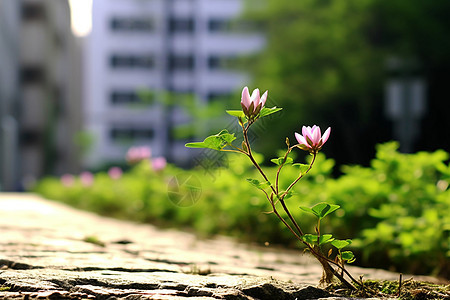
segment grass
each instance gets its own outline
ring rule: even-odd
[[[450,299],[450,285],[436,284],[409,279],[404,281],[369,280],[363,281],[363,286],[356,291],[350,291],[340,284],[334,284],[327,287],[327,291],[339,296],[346,297],[369,298],[395,298],[407,300],[418,300],[441,299]]]
[[[105,247],[105,243],[98,238],[99,237],[93,236],[86,236],[83,240],[84,242],[94,244],[101,247]]]

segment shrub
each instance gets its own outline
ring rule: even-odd
[[[441,150],[431,153],[402,154],[397,151],[398,143],[392,142],[377,146],[377,154],[370,167],[350,166],[343,167],[343,174],[334,180],[331,176],[335,162],[319,153],[314,169],[295,187],[296,196],[285,201],[296,218],[302,218],[302,223],[308,231],[314,230],[315,220],[300,210],[299,206],[310,206],[323,201],[340,205],[343,209],[338,210],[334,218],[328,218],[322,226],[322,232],[332,232],[336,238],[352,238],[355,242],[351,245],[358,258],[357,263],[367,266],[388,268],[404,272],[449,276],[450,208],[450,167],[447,162],[449,154]],[[63,185],[59,178],[45,178],[38,183],[33,190],[47,198],[61,201],[80,208],[97,212],[101,214],[141,222],[150,222],[161,226],[188,227],[203,235],[220,234],[232,235],[246,240],[264,243],[268,241],[291,246],[293,241],[290,234],[274,216],[270,214],[271,207],[256,189],[247,182],[245,178],[259,178],[245,157],[230,154],[227,159],[228,165],[215,170],[213,176],[200,167],[189,170],[184,170],[168,165],[164,170],[154,171],[145,160],[136,165],[118,179],[112,179],[106,173],[98,172],[91,186],[85,186],[78,177],[70,186]],[[187,207],[180,206],[169,200],[168,189],[174,177],[180,174],[195,177],[201,184],[201,196],[198,201]],[[285,167],[282,172],[286,178],[296,177],[296,168]],[[268,173],[277,171],[275,165]],[[287,186],[288,180],[279,182]]]

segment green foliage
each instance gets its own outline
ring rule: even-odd
[[[450,155],[442,150],[431,153],[402,154],[397,151],[397,143],[388,143],[377,146],[377,154],[370,167],[348,166],[343,169],[344,174],[336,179],[330,178],[334,163],[319,152],[313,169],[295,186],[292,198],[285,197],[286,203],[295,218],[302,220],[302,229],[306,232],[314,232],[318,217],[324,217],[338,205],[345,209],[334,210],[333,216],[321,220],[320,231],[324,233],[332,232],[333,236],[323,233],[318,242],[317,235],[309,235],[309,242],[324,245],[328,243],[337,248],[343,260],[350,261],[357,257],[356,263],[368,266],[389,268],[404,272],[438,274],[448,276],[450,254],[449,250],[450,238],[450,166],[447,161]],[[92,186],[83,186],[79,178],[70,186],[64,186],[58,178],[46,178],[39,182],[34,191],[50,199],[58,200],[80,208],[94,211],[106,215],[166,226],[189,227],[204,235],[217,234],[226,234],[261,243],[268,241],[297,247],[290,233],[271,212],[272,208],[261,192],[252,185],[265,189],[268,184],[255,170],[244,155],[231,154],[227,156],[228,166],[214,171],[197,168],[187,171],[168,165],[166,169],[157,172],[152,170],[148,163],[142,162],[123,174],[120,179],[114,180],[105,173],[97,173]],[[173,176],[184,174],[197,178],[202,187],[195,187],[195,195],[202,195],[189,206],[177,206],[168,195]],[[299,175],[299,169],[290,165],[284,165],[280,175],[280,191],[287,188],[293,178]],[[268,178],[273,178],[280,166],[267,167]],[[312,214],[306,214],[299,207],[310,207]],[[349,248],[354,255],[342,250]],[[329,207],[320,203],[327,201]],[[351,238],[353,242],[341,239]]]
[[[303,1],[281,0],[247,0],[247,13],[244,17],[259,23],[259,27],[268,40],[262,53],[252,58],[246,67],[253,73],[256,85],[265,87],[272,95],[276,95],[276,104],[284,108],[283,115],[285,122],[281,122],[268,134],[270,139],[296,130],[296,120],[300,119],[307,123],[332,125],[338,123],[343,131],[353,133],[341,137],[340,149],[346,149],[353,147],[350,154],[362,148],[356,144],[360,141],[357,129],[367,129],[369,118],[378,118],[373,109],[380,103],[381,87],[383,86],[384,62],[380,52],[372,48],[367,29],[371,20],[370,8],[373,1]],[[273,150],[273,145],[260,144],[265,154]],[[372,135],[365,135],[365,142]]]
[[[338,205],[331,205],[327,203],[319,203],[312,207],[312,208],[301,206],[300,207],[302,210],[313,214],[314,215],[320,220],[324,218],[324,217],[340,208],[340,206]]]
[[[379,299],[390,299],[392,298],[406,300],[426,300],[447,299],[450,295],[450,285],[446,284],[435,284],[421,281],[417,281],[412,278],[407,279],[402,281],[398,280],[389,281],[381,280],[364,280],[364,284],[356,291],[351,291],[342,284],[333,284],[328,286],[326,290],[334,294],[344,298]]]
[[[232,116],[240,118],[245,118],[245,113],[241,110],[226,110],[227,113]]]
[[[195,148],[206,148],[216,150],[220,150],[229,145],[237,138],[234,135],[229,133],[228,130],[225,129],[218,133],[218,134],[207,137],[203,142],[198,142],[188,143],[187,142],[186,147]]]
[[[299,119],[306,123],[339,127],[342,134],[334,137],[341,142],[327,146],[326,151],[332,151],[337,162],[366,163],[372,158],[373,146],[379,141],[391,138],[389,125],[383,122],[383,100],[385,82],[392,76],[401,76],[402,70],[388,70],[387,63],[392,57],[414,61],[417,66],[411,72],[411,76],[422,76],[430,88],[428,120],[424,122],[424,133],[437,128],[449,128],[448,102],[439,100],[446,97],[448,77],[450,66],[450,40],[448,36],[450,25],[450,2],[446,0],[423,1],[419,0],[350,0],[342,1],[246,0],[247,8],[243,19],[255,21],[267,40],[264,51],[244,65],[246,71],[251,71],[256,86],[262,86],[275,96],[276,104],[283,107],[283,121],[266,134],[270,140],[277,141],[276,137],[295,131]],[[426,145],[419,145],[428,149],[447,148],[448,142],[439,135],[428,135]],[[273,145],[259,143],[259,149],[267,156],[273,156]],[[280,149],[283,144],[276,144]]]
[[[357,251],[362,263],[366,265],[374,264],[387,268],[394,268],[411,272],[432,272],[446,276],[449,268],[450,222],[450,195],[448,173],[448,166],[445,162],[450,156],[441,149],[433,153],[421,152],[414,154],[401,154],[396,151],[398,146],[395,142],[377,146],[377,154],[370,167],[350,166],[344,168],[344,175],[335,180],[328,180],[319,196],[344,207],[342,218],[332,220],[337,234],[355,239],[352,245]]]
[[[331,244],[339,250],[340,250],[345,247],[351,244],[352,241],[348,239],[349,240],[335,240],[331,241]]]
[[[277,165],[280,166],[280,165],[291,164],[293,163],[293,159],[289,157],[278,157],[280,158],[271,159],[271,163],[272,162]]]
[[[270,182],[266,181],[267,182],[260,182],[260,181],[256,179],[252,179],[248,178],[247,180],[250,184],[259,189],[263,189],[269,186],[270,186]]]
[[[271,108],[263,107],[260,112],[259,115],[260,118],[268,116],[274,113],[278,112],[282,110],[282,108],[273,107]]]

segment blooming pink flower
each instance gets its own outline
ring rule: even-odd
[[[94,177],[92,173],[87,171],[80,173],[80,180],[82,184],[82,185],[86,186],[90,186],[92,185],[94,181]]]
[[[166,159],[163,157],[157,157],[153,159],[152,160],[152,168],[156,171],[158,171],[164,169],[166,167],[167,163]]]
[[[115,179],[115,180],[119,179],[122,175],[122,169],[118,167],[112,167],[108,170],[108,174],[111,179]]]
[[[151,149],[148,147],[144,146],[140,146],[138,147],[131,147],[128,151],[126,155],[126,159],[129,163],[133,164],[145,159],[149,159],[151,156]]]
[[[266,91],[260,98],[260,93],[259,89],[255,89],[252,93],[251,97],[249,93],[248,87],[244,87],[243,92],[242,90],[241,104],[243,111],[247,117],[251,118],[257,116],[260,111],[264,106],[267,99],[268,91]]]
[[[322,136],[321,131],[318,126],[314,125],[312,128],[309,126],[302,126],[302,135],[295,132],[295,137],[299,143],[298,147],[304,150],[308,151],[312,153],[317,153],[321,149],[323,145],[328,139],[330,135],[331,128],[329,126]]]
[[[61,183],[65,186],[68,187],[72,186],[74,184],[75,180],[74,176],[71,174],[65,174],[60,177],[60,179]]]

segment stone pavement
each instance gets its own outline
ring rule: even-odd
[[[316,287],[321,275],[321,269],[315,261],[297,251],[241,244],[224,237],[206,240],[199,239],[193,234],[179,231],[158,229],[150,225],[127,222],[102,217],[28,194],[0,194],[0,226],[1,230],[0,249],[0,299],[30,299],[34,298],[51,299],[199,299],[313,299],[328,298],[334,296]],[[350,267],[350,271],[356,276],[365,274],[365,278],[398,279],[398,274],[379,270]]]

